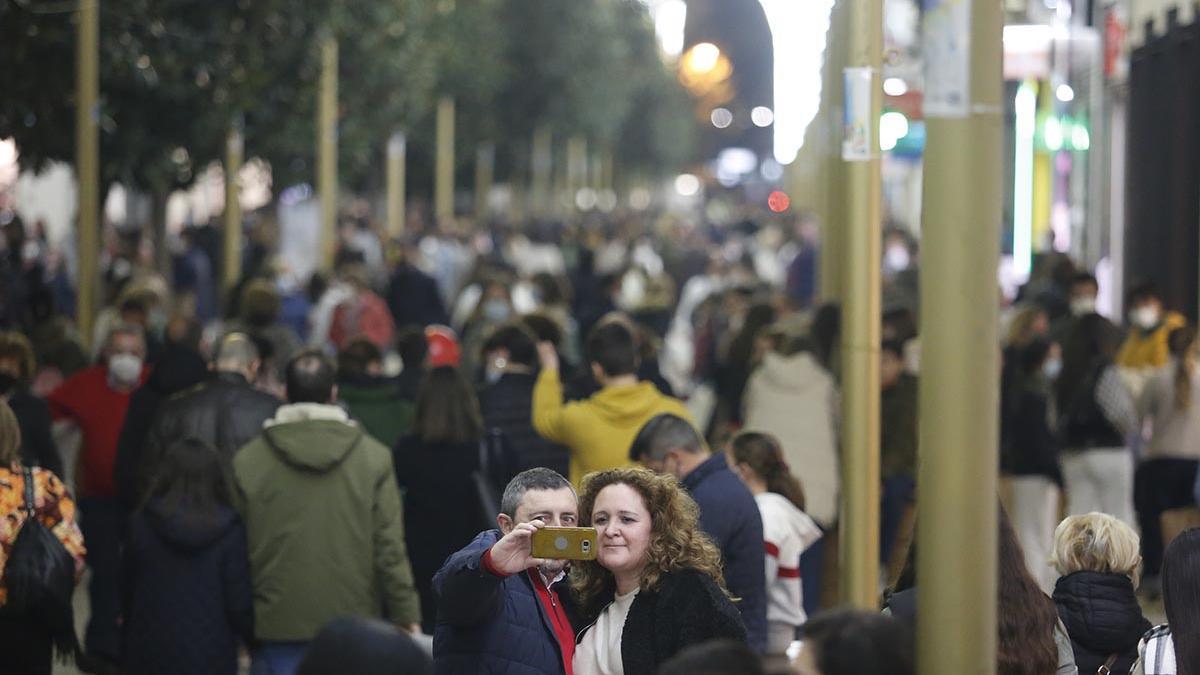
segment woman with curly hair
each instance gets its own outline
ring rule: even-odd
[[[718,638],[747,639],[741,617],[723,584],[719,549],[698,529],[699,508],[673,478],[639,468],[600,471],[584,477],[580,501],[581,521],[597,529],[597,560],[575,564],[571,580],[588,626],[581,631],[572,667],[575,675],[652,675],[661,664],[686,647]]]

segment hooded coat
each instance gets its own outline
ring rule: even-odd
[[[420,621],[420,611],[404,539],[403,514],[390,451],[350,422],[345,412],[336,406],[304,403],[282,406],[260,434],[234,456],[235,500],[246,524],[255,598],[256,638],[271,641],[310,641],[324,624],[337,617],[349,615],[386,618],[403,626]]]
[[[563,404],[563,385],[556,369],[542,369],[533,392],[533,427],[544,439],[567,446],[570,452],[570,481],[577,486],[588,472],[630,466],[629,450],[637,434],[645,423],[659,414],[669,413],[690,420],[691,416],[684,404],[676,399],[662,395],[651,382],[640,382],[634,385],[605,387],[589,399]]]
[[[767,621],[773,628],[779,626],[798,627],[804,624],[807,618],[804,611],[799,564],[801,554],[824,535],[810,517],[781,495],[773,492],[766,492],[754,496],[762,517],[766,570],[767,596]]]
[[[750,378],[744,398],[744,415],[745,429],[773,434],[778,439],[792,474],[801,482],[806,498],[806,512],[817,522],[827,529],[837,520],[839,474],[836,430],[837,424],[838,393],[832,377],[809,352],[801,352],[787,357],[770,351]]]
[[[1131,581],[1126,575],[1081,571],[1059,578],[1053,593],[1058,613],[1068,632],[1079,673],[1095,673],[1113,653],[1119,656],[1111,667],[1112,674],[1128,673],[1138,656],[1138,641],[1152,626],[1143,615]]]
[[[237,673],[237,651],[239,643],[248,644],[253,635],[253,602],[244,528],[234,509],[226,507],[208,514],[154,500],[131,517],[123,557],[123,671],[129,675],[171,673],[182,675],[231,675]]]

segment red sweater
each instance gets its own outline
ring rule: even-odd
[[[546,586],[538,569],[532,568],[526,571],[532,583],[538,598],[550,620],[564,660],[564,671],[566,675],[573,675],[573,658],[575,650],[575,634],[562,605],[558,600],[556,591]],[[490,573],[499,577],[509,576],[493,567],[490,549],[484,553],[481,562],[481,566]]]
[[[111,498],[116,496],[113,474],[118,441],[124,422],[132,391],[122,392],[109,387],[106,366],[94,366],[78,372],[52,392],[48,400],[54,419],[70,419],[78,425],[82,435],[80,497],[96,497]],[[144,382],[148,370],[144,368],[138,385]]]

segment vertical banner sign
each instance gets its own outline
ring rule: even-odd
[[[924,0],[923,22],[925,78],[924,113],[926,117],[941,118],[964,118],[970,114],[970,0]]]
[[[868,67],[849,67],[844,69],[844,95],[843,124],[844,130],[842,154],[844,161],[858,162],[871,160],[874,152],[871,146],[872,133],[871,106],[871,88],[874,82],[872,69]]]

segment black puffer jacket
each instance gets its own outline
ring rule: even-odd
[[[1129,672],[1138,655],[1138,641],[1152,626],[1143,615],[1129,578],[1123,575],[1083,571],[1060,577],[1052,594],[1060,616],[1070,637],[1079,673],[1095,673],[1114,652],[1118,657],[1110,671],[1115,675],[1123,675]]]
[[[153,474],[155,465],[169,444],[189,437],[201,439],[214,446],[230,462],[235,452],[259,434],[265,421],[273,417],[280,403],[275,397],[253,388],[242,375],[229,372],[217,372],[209,381],[173,396],[163,404],[153,422],[138,467],[138,474],[143,485]]]
[[[486,428],[490,431],[499,430],[515,452],[520,470],[538,467],[550,468],[565,476],[568,470],[568,452],[566,448],[543,439],[534,429],[532,423],[532,398],[537,376],[530,374],[506,373],[496,382],[480,391],[480,405]]]
[[[656,589],[639,592],[632,603],[622,631],[621,652],[625,675],[653,675],[663,663],[687,647],[718,639],[730,639],[745,643],[747,638],[745,626],[738,610],[712,578],[694,569],[663,574]],[[589,627],[613,598],[611,590],[585,613]]]
[[[237,671],[237,644],[248,644],[253,635],[253,601],[245,529],[233,508],[223,508],[213,513],[205,514],[151,500],[145,509],[132,515],[123,556],[123,625],[124,657],[123,672],[132,675],[170,673],[181,675],[234,675]]]

